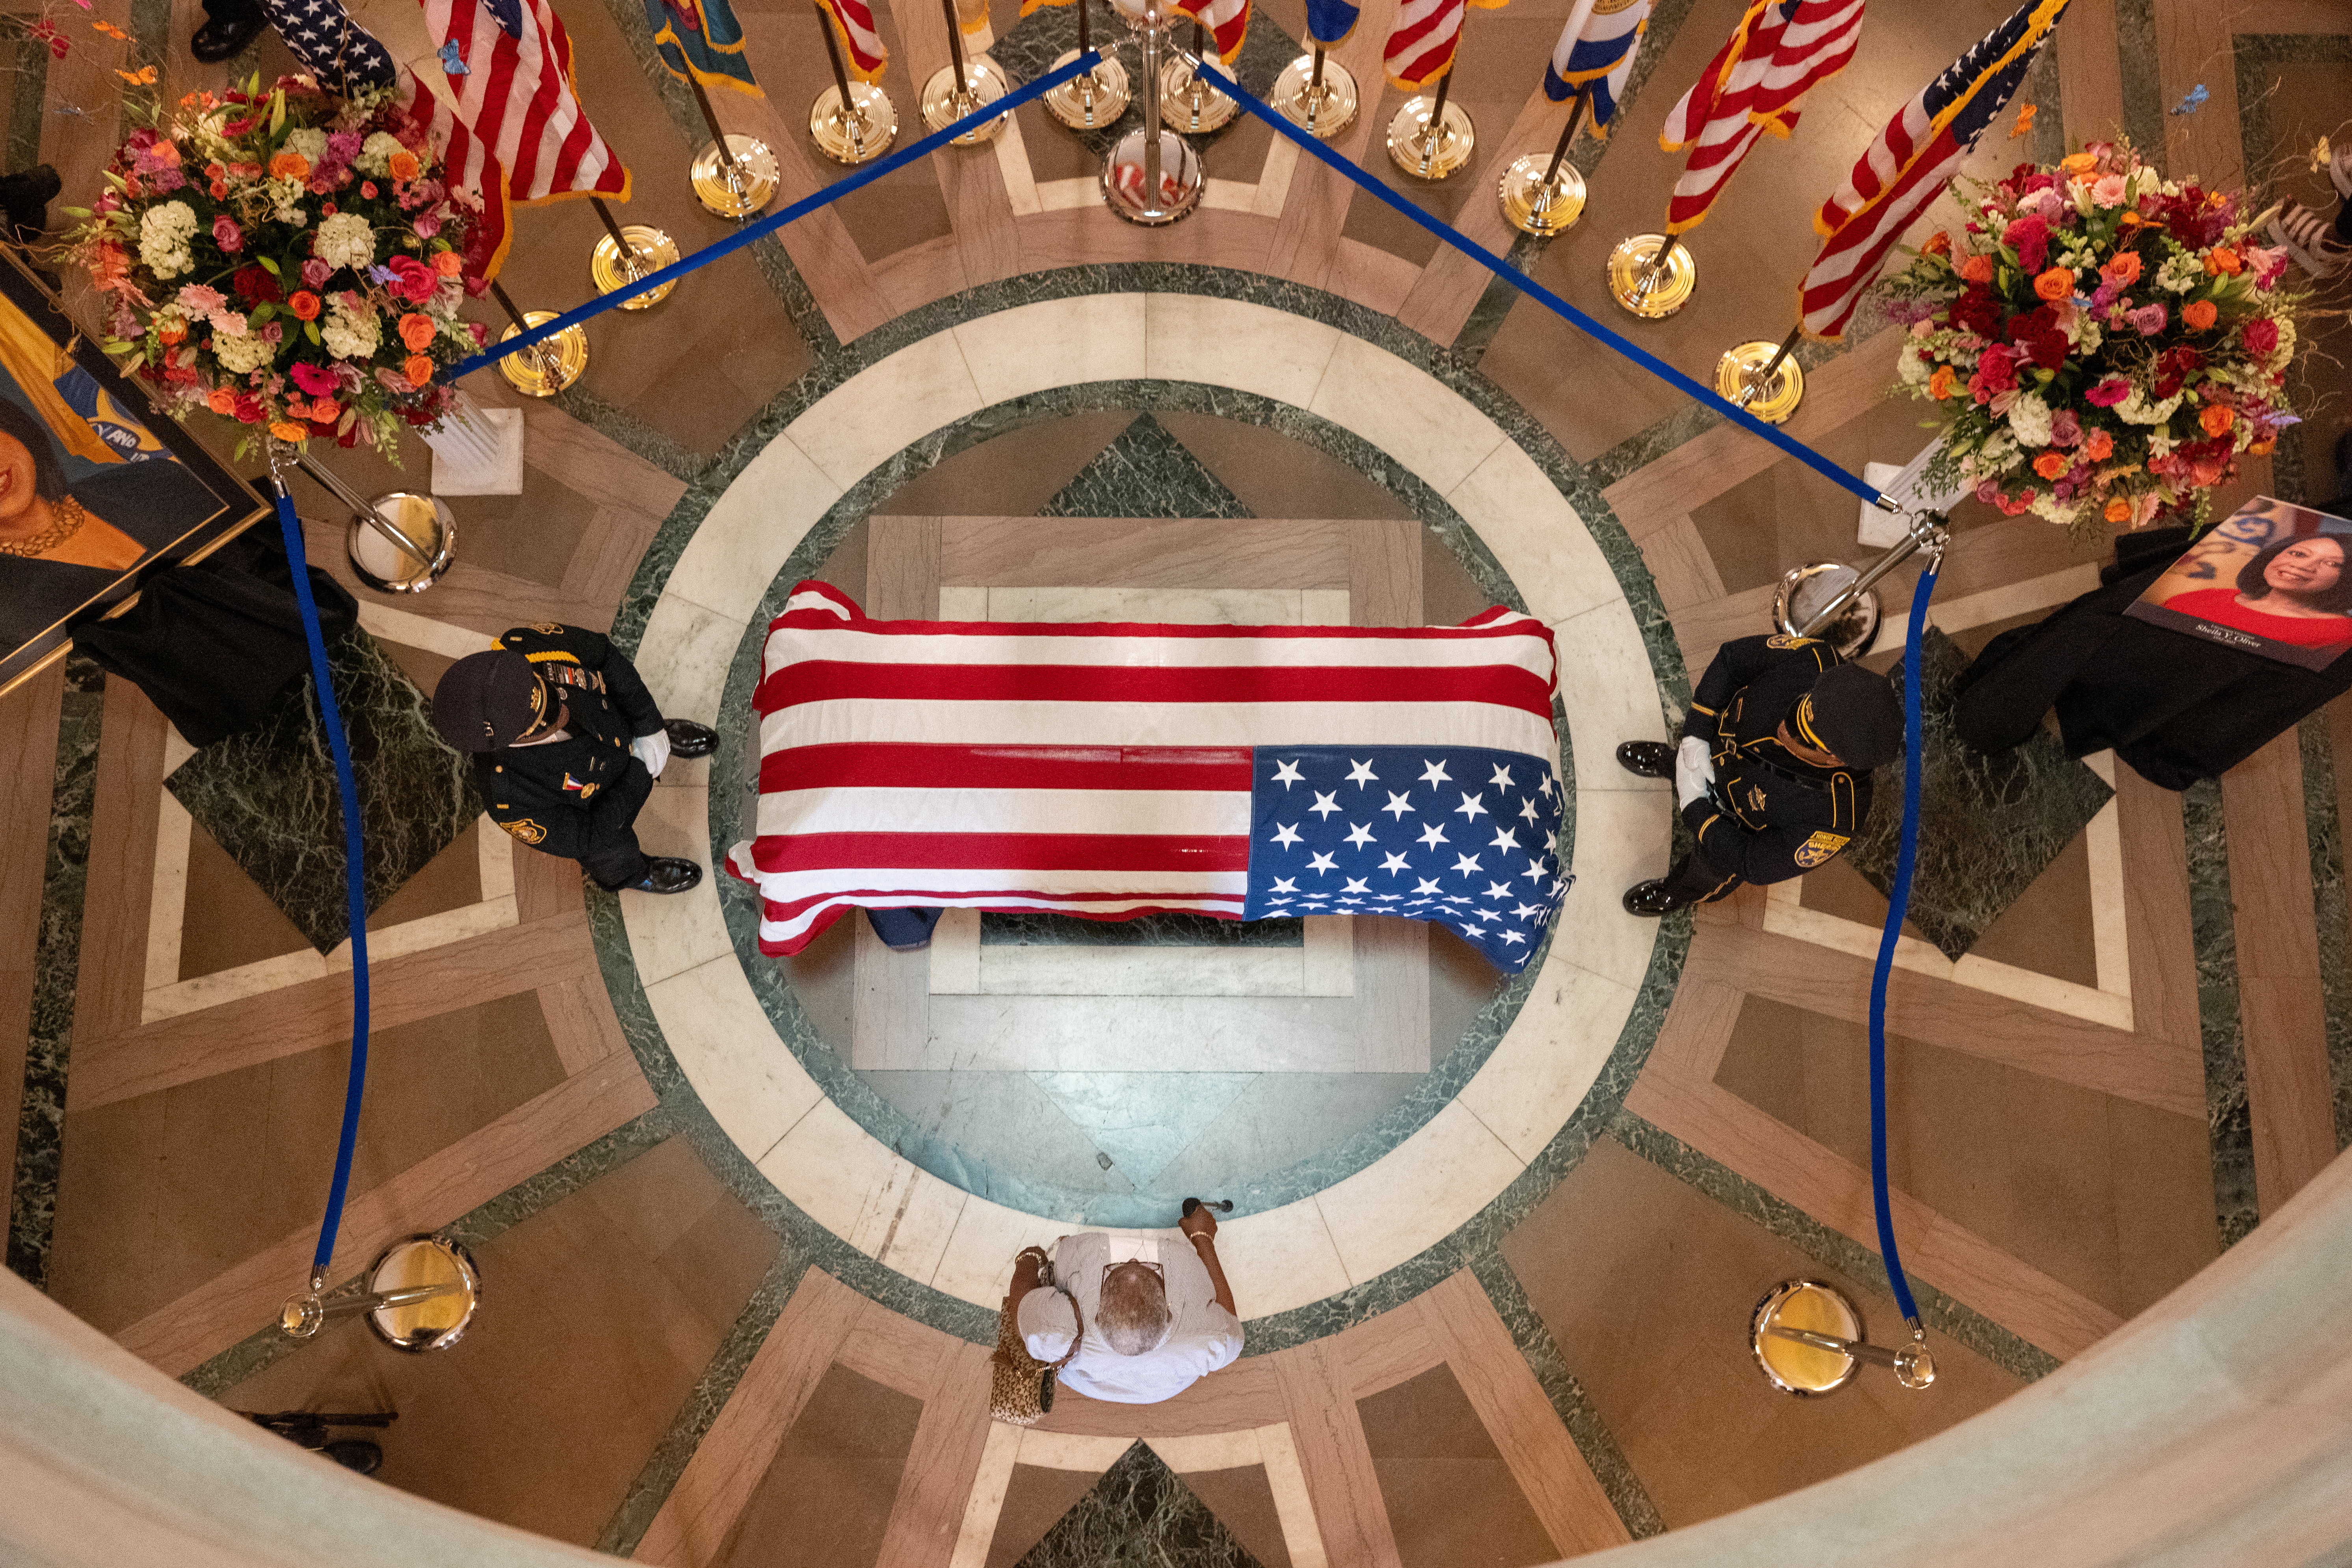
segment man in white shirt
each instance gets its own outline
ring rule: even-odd
[[[1049,1364],[1061,1360],[1078,1338],[1077,1352],[1056,1375],[1057,1385],[1096,1400],[1138,1405],[1172,1398],[1201,1377],[1233,1363],[1243,1350],[1244,1332],[1213,1244],[1215,1216],[1203,1206],[1183,1219],[1177,1238],[1116,1237],[1099,1231],[1061,1237],[1050,1258],[1055,1286],[1042,1283],[1048,1255],[1042,1247],[1025,1249],[1016,1259],[1012,1289],[1016,1322],[1031,1355]]]

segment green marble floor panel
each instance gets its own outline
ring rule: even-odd
[[[1021,1559],[1017,1568],[1258,1568],[1258,1562],[1150,1447],[1139,1440],[1107,1470],[1098,1483]]]
[[[282,695],[259,726],[200,749],[165,780],[165,787],[322,954],[350,935],[341,813],[334,766],[308,677]],[[462,833],[482,810],[467,760],[446,745],[430,726],[428,699],[365,632],[356,630],[330,647],[329,657],[360,793],[365,903],[372,913]]]
[[[1145,412],[1094,458],[1039,511],[1039,516],[1176,519],[1249,519],[1255,514],[1200,459],[1150,414]]]
[[[1946,956],[1957,962],[2048,867],[2113,795],[2113,790],[2045,731],[2010,752],[1990,757],[1963,745],[1952,730],[1953,683],[1969,660],[1943,633],[1930,626],[1925,636],[1923,786],[1917,855],[1908,919]],[[1876,770],[1869,822],[1848,852],[1851,862],[1883,895],[1891,888],[1902,817],[1904,766],[1900,760]]]

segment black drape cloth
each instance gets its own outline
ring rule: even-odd
[[[126,614],[77,629],[73,643],[105,669],[137,684],[192,746],[202,747],[258,723],[282,689],[310,670],[307,645],[284,544],[274,529],[266,525],[249,531],[199,563],[159,573],[143,583],[138,602]],[[357,625],[357,601],[324,572],[313,566],[308,573],[326,639],[330,644]]]
[[[2313,672],[2126,617],[2124,612],[2183,552],[2189,532],[2172,529],[2120,538],[2116,563],[2102,571],[2102,585],[2033,625],[1995,637],[1966,673],[1955,712],[1957,732],[1968,745],[1986,752],[2004,752],[2022,742],[2054,707],[2067,752],[2075,758],[2109,747],[2145,778],[2173,791],[2220,774],[2352,686],[2352,657],[2340,658],[2325,672]]]

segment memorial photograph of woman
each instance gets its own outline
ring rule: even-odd
[[[2352,647],[2352,522],[2264,497],[2221,523],[2156,582],[2128,613],[2133,616],[2309,668],[2324,668]]]
[[[183,431],[151,413],[144,395],[117,374],[30,277],[12,263],[0,266],[0,689],[61,652],[76,623],[102,614],[134,592],[141,574],[200,554],[251,520],[258,510],[257,497]]]

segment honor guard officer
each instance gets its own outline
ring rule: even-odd
[[[632,826],[669,756],[705,757],[716,747],[715,731],[698,723],[665,718],[633,666],[601,634],[561,624],[545,623],[508,630],[494,649],[453,663],[436,687],[431,718],[451,746],[473,754],[477,784],[492,819],[512,837],[543,852],[578,859],[588,875],[606,889],[677,893],[698,885],[702,868],[687,858],[646,857]]]
[[[1871,771],[1901,754],[1904,732],[1903,704],[1886,679],[1841,659],[1825,641],[1784,635],[1759,635],[1725,644],[1705,673],[1690,707],[1678,750],[1655,742],[1623,742],[1615,753],[1621,764],[1641,776],[1674,780],[1684,820],[1696,837],[1696,847],[1663,878],[1639,882],[1622,895],[1627,912],[1649,917],[1727,896],[1743,882],[1768,884],[1797,877],[1837,856],[1859,831],[1871,807]]]

